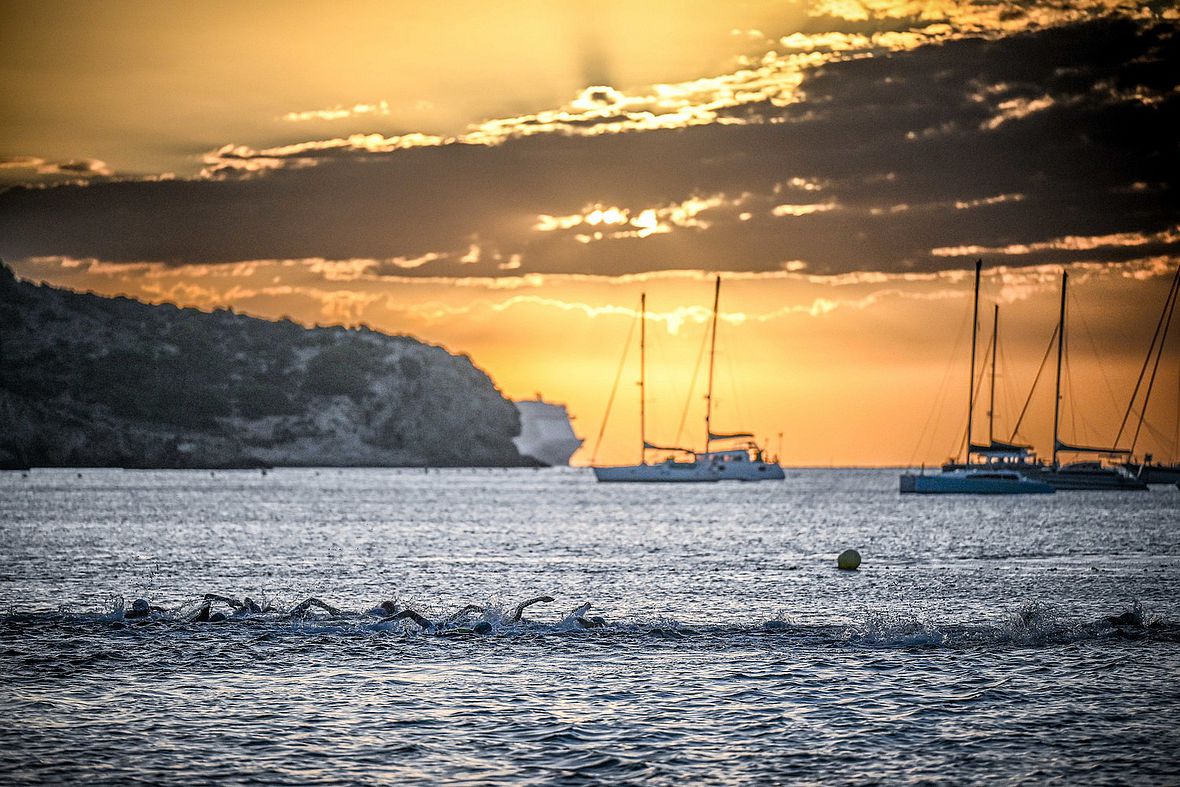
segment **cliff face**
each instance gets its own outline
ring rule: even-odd
[[[291,322],[272,322],[221,311],[210,313],[76,293],[20,282],[0,263],[0,467],[59,466],[190,467],[325,465],[420,466],[515,466],[525,464],[511,440],[521,430],[516,409],[468,359],[408,337],[339,328],[305,329]]]

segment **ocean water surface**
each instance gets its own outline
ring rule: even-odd
[[[0,474],[0,781],[7,784],[149,784],[224,781],[242,784],[473,783],[769,783],[964,782],[1177,783],[1180,776],[1180,489],[987,498],[898,496],[896,471],[790,470],[783,484],[597,485],[587,470],[420,470],[132,471],[84,470]],[[202,596],[252,597],[279,611],[194,621]],[[432,629],[367,613],[387,599],[439,623],[467,604],[483,608]],[[290,616],[285,612],[312,595],[341,610]],[[836,571],[835,555],[851,546],[865,559],[857,572]],[[124,614],[140,596],[165,610],[134,620]],[[587,602],[605,624],[586,629],[571,612]],[[520,623],[509,620],[516,603],[540,594],[554,599],[527,607]]]

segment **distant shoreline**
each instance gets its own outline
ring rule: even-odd
[[[400,465],[374,464],[322,465],[263,465],[232,464],[226,465],[192,466],[181,467],[169,466],[115,466],[111,465],[73,466],[60,465],[25,467],[0,467],[0,473],[44,471],[76,471],[115,470],[131,472],[144,471],[232,471],[238,472],[288,470],[344,470],[367,469],[416,470],[563,470],[591,471],[591,466],[561,466],[557,467],[517,465]],[[856,470],[891,470],[900,471],[913,468],[905,465],[850,465],[846,466],[832,465],[781,465],[785,471]]]

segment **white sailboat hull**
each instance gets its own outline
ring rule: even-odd
[[[750,482],[785,479],[785,474],[781,466],[756,459],[750,459],[746,450],[736,450],[699,455],[694,461],[679,462],[670,460],[654,464],[592,468],[598,482],[651,482],[692,483],[713,482],[729,480]]]
[[[714,466],[701,462],[674,462],[670,461],[651,465],[645,464],[628,466],[592,467],[598,482],[653,482],[686,483],[714,482],[720,480],[720,475]]]

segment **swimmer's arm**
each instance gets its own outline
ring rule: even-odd
[[[310,607],[315,606],[320,608],[332,615],[337,616],[341,614],[339,609],[327,604],[314,596],[305,600],[291,610],[289,614],[293,616],[307,611]]]
[[[182,619],[187,623],[198,622],[209,622],[211,609],[211,601],[205,600],[197,609],[185,615]]]
[[[520,622],[524,611],[528,607],[537,603],[547,602],[546,603],[555,601],[551,596],[543,595],[522,602],[516,607],[511,618],[511,622]]]
[[[406,609],[385,619],[387,621],[397,621],[405,619],[409,619],[424,629],[433,627],[433,623],[415,611]]]
[[[243,602],[236,599],[211,593],[207,593],[204,597],[204,601],[209,602],[221,602],[238,609],[243,608]]]

